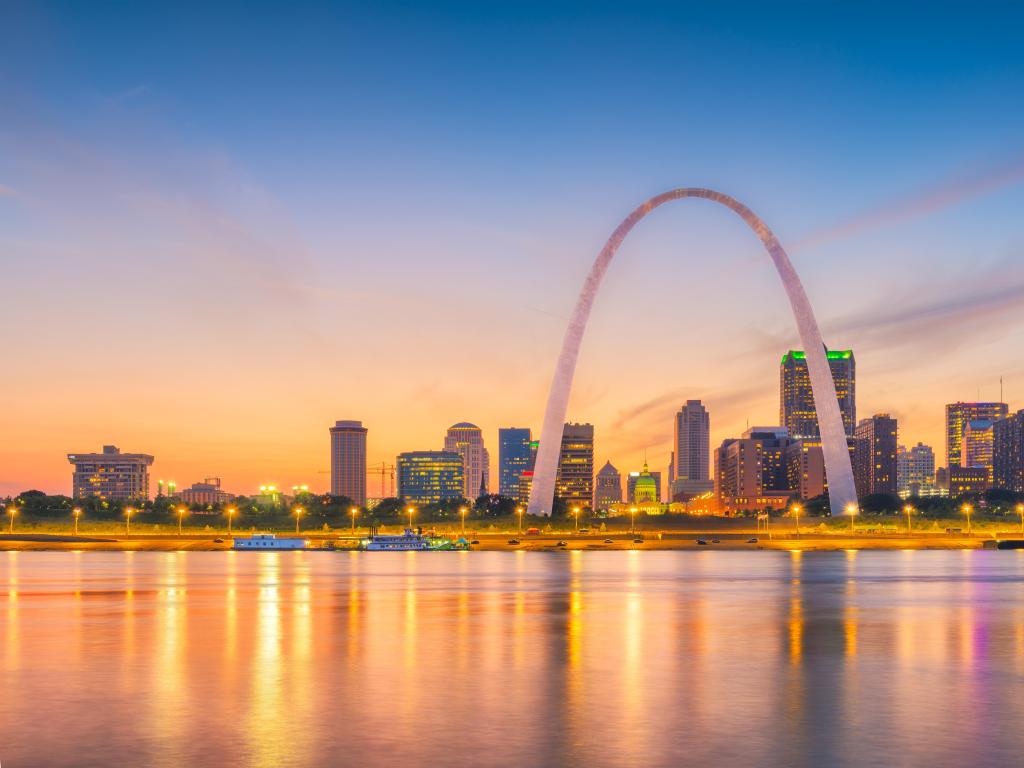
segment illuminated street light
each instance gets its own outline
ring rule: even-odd
[[[796,535],[799,536],[799,518],[801,510],[801,506],[799,504],[795,504],[790,508],[794,514],[795,518],[796,531]]]
[[[77,536],[78,534],[78,527],[79,519],[82,514],[82,509],[78,507],[73,508],[74,528],[74,535]]]
[[[908,536],[911,535],[912,530],[911,525],[911,515],[914,511],[914,507],[909,504],[905,505],[903,510],[906,515],[907,519],[907,530]]]
[[[182,505],[177,508],[178,518],[179,536],[183,536],[182,522],[183,524],[183,518],[187,511],[186,507]]]
[[[578,534],[579,528],[579,523],[580,507],[574,507],[573,510],[575,517],[575,529]]]
[[[852,502],[846,506],[846,513],[850,516],[851,520],[851,533],[855,532],[855,521],[858,511],[857,505]]]
[[[414,506],[410,506],[405,510],[409,517],[409,529],[412,530],[413,526],[413,518],[416,511]]]
[[[300,519],[305,510],[300,506],[294,507],[293,513],[296,519],[296,534],[300,534]]]
[[[516,508],[516,512],[518,516],[518,532],[521,536],[522,532],[522,525],[524,509],[521,506]],[[1024,513],[1022,513],[1022,520],[1024,520]]]
[[[635,517],[639,509],[635,506],[630,508],[631,518],[631,527],[630,532],[635,534]]]
[[[356,518],[358,514],[358,507],[354,506],[350,508],[350,512],[352,524],[352,531],[355,531]]]
[[[130,535],[130,523],[131,517],[135,510],[132,506],[127,506],[124,511],[126,523],[126,535]]]
[[[462,534],[465,535],[465,521],[466,515],[468,511],[467,507],[463,506],[459,509],[461,520]]]
[[[970,536],[972,535],[972,529],[971,520],[972,506],[969,504],[963,504],[962,509],[967,518],[967,535]]]
[[[237,511],[234,506],[228,506],[225,511],[227,516],[228,522],[228,535],[231,535],[232,529],[232,520]]]
[[[12,503],[7,509],[7,513],[10,519],[9,529],[9,533],[13,534],[14,519],[18,511],[16,507]]]

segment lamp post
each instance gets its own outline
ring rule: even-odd
[[[7,512],[10,519],[9,528],[9,533],[13,535],[14,520],[18,510],[13,504],[8,507]]]
[[[575,530],[578,534],[579,528],[579,523],[580,507],[574,507],[573,510],[575,517]]]
[[[798,538],[800,533],[799,528],[799,518],[801,510],[801,506],[798,504],[794,504],[791,508],[794,514],[795,518],[796,531],[796,535]]]
[[[967,518],[967,535],[970,536],[972,535],[972,529],[971,520],[972,506],[969,504],[964,504],[962,509],[965,514]]]
[[[522,523],[524,510],[521,506],[516,508],[516,512],[518,517],[518,531],[519,535],[522,535]],[[1022,513],[1022,520],[1024,520],[1024,513]]]
[[[467,507],[461,506],[459,510],[461,521],[461,530],[463,537],[465,534],[465,523],[466,515],[468,511]]]
[[[409,517],[409,529],[412,530],[413,524],[413,519],[415,512],[415,506],[410,506],[405,510]]]
[[[354,533],[355,531],[356,518],[358,514],[358,507],[353,506],[350,509],[351,520],[352,522],[351,528]]]
[[[631,524],[630,533],[635,535],[635,517],[638,510],[637,507],[634,506],[630,508],[631,520]]]
[[[228,506],[225,511],[227,516],[228,522],[228,535],[230,536],[232,532],[232,522],[233,518],[237,511],[234,506]]]
[[[182,505],[178,507],[177,511],[178,515],[178,521],[179,537],[183,535],[183,518],[186,512],[186,507]]]
[[[125,508],[126,534],[126,535],[130,535],[130,524],[131,516],[135,511],[133,507],[129,506]]]
[[[857,515],[858,509],[857,505],[851,502],[847,505],[846,510],[847,514],[850,516],[851,522],[851,534],[855,533],[855,520]]]
[[[909,504],[905,505],[903,510],[906,515],[907,521],[907,530],[908,536],[912,534],[911,521],[911,515],[914,510],[913,506]]]
[[[82,514],[82,509],[76,506],[73,510],[74,526],[74,535],[77,536],[79,527],[79,519]]]
[[[296,519],[296,534],[300,534],[300,521],[301,515],[305,512],[302,506],[298,506],[294,508],[293,513]]]

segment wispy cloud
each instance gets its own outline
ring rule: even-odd
[[[815,248],[831,242],[851,238],[877,229],[922,217],[977,197],[995,192],[1003,188],[1024,182],[1024,154],[1015,154],[995,166],[948,178],[933,186],[921,189],[906,198],[894,200],[813,232],[790,244],[790,250],[795,251]]]
[[[18,191],[11,187],[1,184],[0,185],[0,197],[4,197],[17,199],[23,197]]]

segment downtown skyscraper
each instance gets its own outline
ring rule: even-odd
[[[805,352],[791,349],[783,356],[780,368],[780,423],[787,428],[790,436],[795,439],[814,442],[820,441],[820,433]],[[847,436],[854,435],[856,420],[856,365],[852,350],[828,350],[827,358],[834,382],[844,426]]]
[[[946,405],[946,454],[947,466],[951,468],[962,466],[963,456],[963,440],[965,432],[972,421],[980,422],[984,421],[995,422],[1006,418],[1008,414],[1008,407],[1006,403],[998,402],[957,402]]]
[[[366,505],[366,459],[367,429],[358,420],[340,420],[330,429],[331,455],[331,494],[335,496],[344,496],[361,506]]]
[[[555,496],[565,501],[570,509],[576,505],[588,509],[592,508],[594,481],[594,429],[592,424],[582,424],[568,423],[564,425],[555,484]]]
[[[677,496],[685,500],[712,490],[713,486],[710,471],[710,415],[700,400],[687,400],[686,404],[675,415],[673,423],[673,438],[672,449],[674,455],[671,476],[670,501]]]
[[[499,449],[498,470],[499,488],[498,493],[509,498],[517,498],[520,481],[524,472],[532,470],[537,446],[532,440],[531,429],[510,427],[498,430]]]
[[[444,439],[444,450],[457,453],[462,457],[464,466],[464,483],[463,496],[471,501],[489,492],[489,453],[485,447],[481,429],[470,422],[460,422],[449,428]]]
[[[878,414],[858,423],[855,434],[855,444],[853,465],[856,485],[859,496],[878,494],[897,495],[898,468],[897,458],[898,450],[898,429],[897,420],[887,414]]]

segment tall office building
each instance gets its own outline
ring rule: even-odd
[[[498,432],[499,440],[499,495],[514,498],[518,495],[518,489],[521,476],[524,471],[532,470],[532,463],[535,452],[530,428],[500,428]]]
[[[855,434],[854,465],[854,475],[858,495],[882,494],[897,495],[897,463],[898,431],[897,420],[886,414],[878,414],[858,422]]]
[[[700,400],[689,400],[674,417],[673,432],[673,446],[674,460],[670,479],[672,500],[678,497],[685,500],[705,493],[713,488],[710,472],[710,416]]]
[[[366,460],[367,428],[363,427],[361,421],[353,420],[340,420],[329,429],[331,445],[331,494],[335,496],[344,496],[361,506],[366,505]]]
[[[74,467],[72,493],[75,498],[94,496],[110,500],[122,500],[145,499],[149,498],[149,467],[155,462],[152,455],[123,453],[114,445],[104,445],[101,453],[68,454],[67,458]]]
[[[622,503],[622,491],[621,476],[619,472],[608,460],[602,469],[597,473],[595,481],[594,506],[595,510],[607,510],[614,504]]]
[[[993,479],[993,422],[989,420],[970,420],[965,426],[961,442],[961,449],[960,466],[964,468],[983,468],[987,470],[989,482]]]
[[[809,499],[817,497],[827,492],[827,485],[824,464],[824,457],[821,445],[802,441],[792,441],[785,449],[785,457],[787,481],[787,487],[798,494],[801,499]]]
[[[407,501],[424,504],[435,503],[446,500],[464,497],[464,465],[463,458],[459,453],[452,451],[415,451],[399,454],[396,462],[398,491],[399,497]]]
[[[485,447],[481,429],[475,425],[467,422],[460,422],[449,428],[445,436],[444,447],[445,451],[453,451],[462,456],[464,464],[464,487],[463,494],[467,499],[474,500],[480,496],[488,493],[489,485],[489,454]]]
[[[783,356],[780,369],[780,421],[788,430],[793,439],[816,441],[821,439],[805,352],[791,349]],[[834,383],[845,429],[848,436],[853,436],[856,422],[856,408],[855,385],[856,381],[855,360],[852,350],[831,350],[826,352]]]
[[[564,425],[555,484],[555,495],[566,502],[570,508],[576,505],[590,509],[593,503],[594,457],[594,429],[592,424],[580,424],[568,423]]]
[[[1024,494],[1024,409],[993,424],[993,473],[994,487]]]
[[[969,403],[965,402],[958,402],[946,405],[946,458],[948,467],[961,466],[963,434],[969,422],[985,420],[994,422],[1007,417],[1008,413],[1008,407],[1006,403],[986,402]]]
[[[916,496],[921,495],[922,490],[931,489],[935,484],[935,477],[936,463],[933,449],[929,446],[921,443],[908,449],[904,446],[898,446],[897,455],[897,492],[901,497]]]

